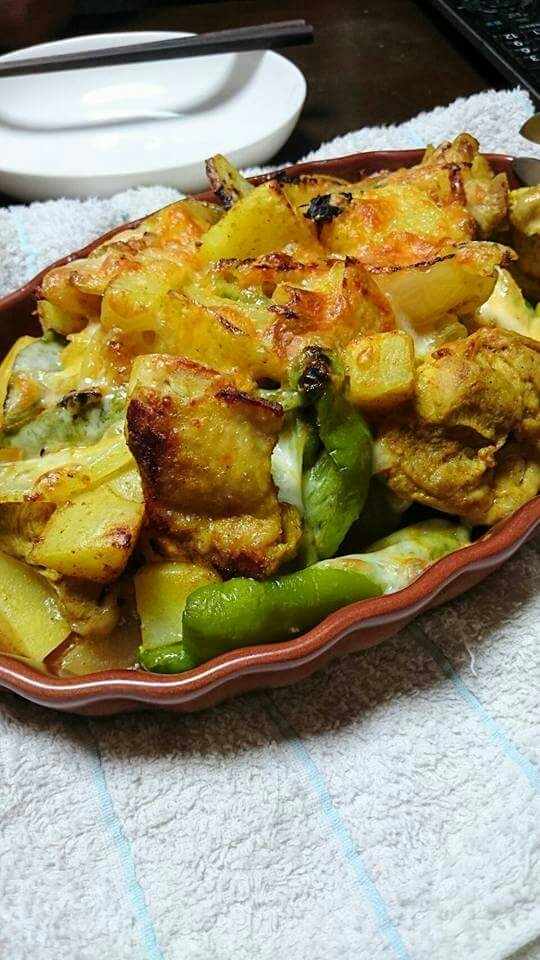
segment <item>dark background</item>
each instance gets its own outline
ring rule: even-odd
[[[326,140],[362,126],[401,122],[417,113],[488,88],[506,85],[470,45],[422,0],[312,0],[223,0],[219,2],[147,4],[142,8],[106,15],[78,15],[56,32],[57,36],[131,29],[176,29],[196,32],[227,27],[303,17],[315,27],[315,43],[310,47],[289,48],[284,52],[304,71],[308,84],[308,98],[297,128],[278,156],[278,160],[294,160]],[[138,7],[127,0],[110,0],[109,9],[115,5]]]

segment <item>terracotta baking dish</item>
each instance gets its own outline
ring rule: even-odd
[[[438,561],[408,587],[396,593],[350,605],[338,611],[301,637],[275,644],[249,647],[228,653],[188,673],[176,676],[163,676],[135,670],[118,670],[71,678],[57,678],[13,657],[0,655],[0,684],[30,700],[60,710],[96,715],[152,707],[160,707],[185,712],[206,708],[238,693],[258,688],[282,686],[307,676],[339,655],[367,648],[391,637],[422,611],[453,598],[473,586],[501,565],[529,538],[540,523],[540,497],[536,497],[471,545]],[[287,169],[287,173],[326,172],[352,180],[370,172],[413,165],[421,158],[422,150],[359,154],[339,159],[296,165]],[[38,332],[33,313],[35,292],[43,274],[39,274],[22,288],[0,301],[0,349],[3,354],[17,336]],[[506,171],[513,186],[520,185],[511,170],[511,158],[490,154],[489,159],[497,171]],[[59,262],[86,255],[101,239]]]

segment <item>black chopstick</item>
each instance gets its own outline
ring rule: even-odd
[[[313,42],[313,27],[301,19],[210,32],[188,37],[167,39],[142,43],[62,54],[0,62],[0,78],[91,67],[200,56],[211,54],[268,49]]]

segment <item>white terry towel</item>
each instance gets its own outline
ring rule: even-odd
[[[391,642],[339,661],[305,681],[279,691],[247,695],[202,714],[187,716],[147,713],[91,720],[55,715],[7,694],[0,695],[0,744],[2,812],[0,820],[0,957],[5,960],[296,960],[537,960],[540,956],[539,691],[540,542],[537,538],[480,586],[447,606],[426,615]],[[49,202],[0,212],[1,285],[15,287],[39,267],[112,226],[173,199],[175,192],[156,187],[105,200]],[[479,136],[484,149],[525,152],[515,132],[533,107],[524,92],[480,94],[395,128],[357,132],[322,148],[326,156],[372,147],[411,146],[468,129]]]

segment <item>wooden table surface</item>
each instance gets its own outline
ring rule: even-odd
[[[143,10],[119,15],[77,17],[62,31],[61,36],[124,29],[175,29],[199,32],[206,30],[302,17],[315,27],[315,43],[308,47],[289,48],[285,53],[304,71],[308,85],[308,97],[297,128],[278,156],[277,161],[295,160],[325,140],[365,125],[400,122],[420,112],[490,87],[505,85],[471,47],[467,44],[426,4],[411,0],[299,0],[224,0],[220,2],[149,4]]]

